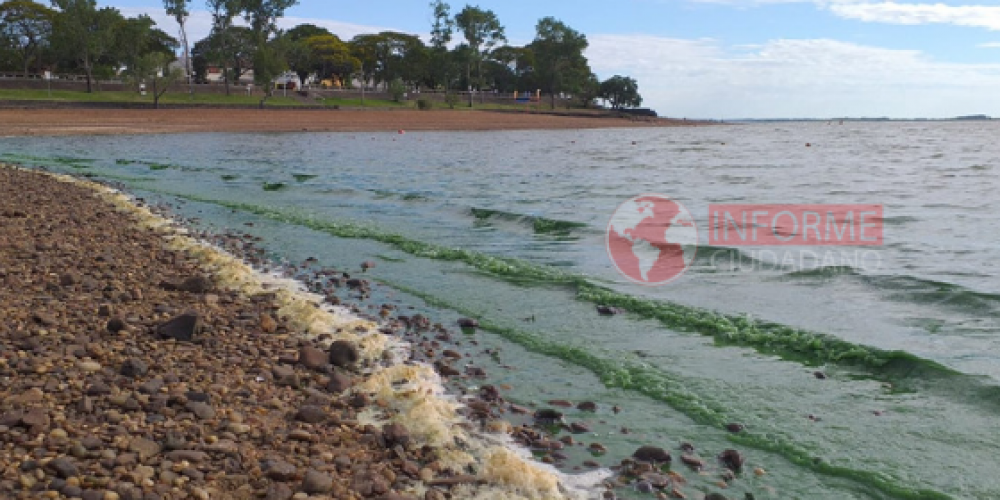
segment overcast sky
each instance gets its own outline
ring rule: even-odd
[[[700,118],[830,117],[848,116],[943,117],[981,113],[1000,116],[1000,1],[977,5],[954,0],[919,1],[839,0],[594,0],[483,0],[477,5],[496,11],[512,44],[530,43],[539,17],[555,16],[588,36],[590,65],[601,79],[620,73],[636,77],[646,104],[665,116]],[[335,1],[301,0],[280,23],[286,28],[306,22],[324,26],[346,40],[360,33],[389,29],[427,36],[431,19],[428,0]],[[165,15],[159,0],[99,0],[99,4],[117,7],[126,15],[149,13],[164,30],[176,35],[177,25]],[[202,1],[194,0],[188,35],[192,42],[206,36],[211,21]],[[466,4],[452,1],[453,13]]]

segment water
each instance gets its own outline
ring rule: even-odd
[[[653,443],[673,449],[689,440],[712,466],[702,476],[673,465],[689,479],[683,489],[694,498],[707,491],[721,491],[731,498],[955,498],[1000,498],[1000,476],[993,458],[1000,442],[995,414],[1000,407],[999,285],[994,278],[1000,250],[996,196],[1000,149],[992,140],[1000,126],[990,123],[892,123],[832,125],[813,123],[661,129],[474,133],[234,134],[0,139],[0,159],[120,182],[139,195],[183,202],[178,212],[216,229],[233,228],[257,234],[274,257],[294,262],[316,256],[322,265],[353,269],[369,258],[379,265],[368,274],[387,285],[372,300],[412,307],[448,325],[461,315],[477,316],[485,326],[467,352],[497,349],[486,382],[511,386],[504,396],[520,404],[543,408],[547,399],[594,400],[602,406],[597,415],[568,412],[568,419],[590,423],[595,434],[577,437],[606,445],[611,452],[595,460],[610,466],[640,445]],[[877,203],[886,206],[885,246],[872,249],[843,248],[814,262],[799,249],[756,251],[702,246],[692,269],[677,282],[659,289],[632,285],[615,272],[603,246],[604,228],[619,203],[641,193],[663,193],[684,204],[705,229],[709,203]],[[732,446],[747,454],[746,471],[722,491],[712,457]],[[619,305],[630,312],[614,317],[598,316],[595,304]],[[732,421],[746,424],[747,432],[732,436],[723,427]],[[591,456],[579,450],[570,454],[569,471]]]

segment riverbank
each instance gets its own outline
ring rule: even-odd
[[[524,462],[508,450],[471,437],[430,367],[405,364],[406,346],[379,332],[376,324],[337,308],[322,307],[280,280],[253,273],[245,264],[183,235],[166,222],[125,197],[100,186],[9,167],[0,167],[0,316],[4,317],[0,342],[0,496],[11,498],[262,498],[286,500],[296,493],[319,498],[439,499],[451,494],[463,498],[563,498],[556,475]]]
[[[0,109],[0,136],[49,135],[94,135],[214,132],[307,132],[414,131],[525,130],[577,129],[698,125],[699,123],[680,120],[612,117],[606,116],[464,110],[367,110],[207,109],[171,109],[149,110],[105,109]]]

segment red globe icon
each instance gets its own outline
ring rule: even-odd
[[[607,231],[607,251],[617,270],[631,281],[644,285],[655,286],[667,284],[683,275],[694,259],[697,250],[698,238],[697,226],[689,211],[681,204],[664,195],[656,194],[644,194],[633,198],[621,204],[611,217]]]

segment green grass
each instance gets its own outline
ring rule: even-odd
[[[153,103],[153,97],[149,91],[145,97],[134,91],[97,91],[90,93],[82,91],[48,90],[4,89],[0,91],[0,100],[32,100],[70,102],[135,103]],[[276,95],[267,99],[265,106],[272,107],[298,107],[306,105],[349,108],[412,109],[416,109],[416,96],[407,101],[397,102],[391,100],[366,98],[363,104],[360,98],[323,98],[305,101],[301,101],[293,97],[283,97],[280,91],[276,91]],[[234,88],[232,95],[227,96],[221,93],[196,93],[192,95],[185,92],[171,91],[161,97],[160,102],[164,104],[191,104],[240,105],[255,106],[259,104],[260,94],[249,96],[241,93],[242,88]],[[549,109],[546,103],[519,104],[485,103],[476,102],[473,108],[469,108],[466,100],[456,105],[454,110],[538,110],[545,111]],[[433,101],[433,110],[445,110],[450,108],[443,102]]]

